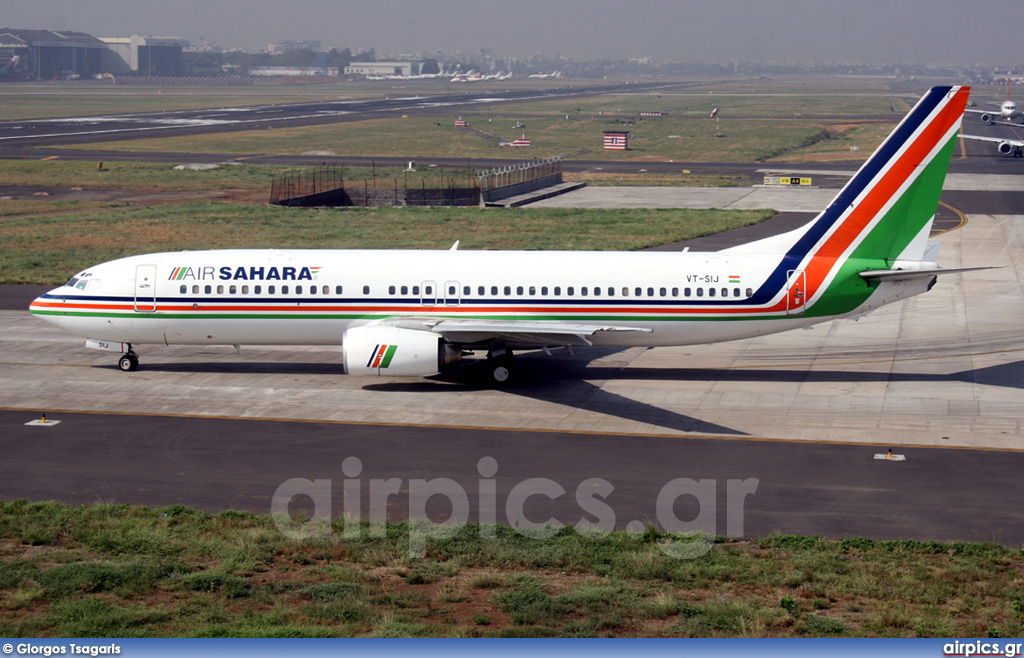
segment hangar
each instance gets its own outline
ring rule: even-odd
[[[0,69],[18,57],[11,69],[18,77],[45,80],[79,77],[91,77],[101,74],[178,76],[183,74],[182,51],[190,44],[186,40],[174,37],[133,36],[125,38],[98,38],[82,32],[15,29],[11,28],[0,28]]]

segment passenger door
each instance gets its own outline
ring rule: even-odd
[[[138,265],[136,269],[134,311],[144,313],[151,313],[156,311],[156,265]]]

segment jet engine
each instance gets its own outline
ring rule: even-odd
[[[343,334],[342,343],[344,370],[351,375],[402,376],[424,376],[436,374],[461,359],[461,350],[453,346],[437,334],[427,331],[379,325],[370,325],[350,328]]]
[[[1007,141],[1003,141],[997,145],[997,149],[999,153],[1005,155],[1009,155],[1013,154],[1014,150],[1014,145]]]
[[[980,118],[983,123],[989,124],[993,122],[993,118],[992,114],[986,112],[981,114]]]

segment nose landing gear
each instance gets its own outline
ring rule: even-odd
[[[125,372],[129,372],[137,370],[139,363],[139,357],[129,345],[129,351],[121,356],[118,362],[118,367]]]

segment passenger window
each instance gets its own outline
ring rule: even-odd
[[[659,296],[664,298],[667,294],[666,288],[663,287],[659,289]]]
[[[692,294],[692,290],[688,287],[684,289],[684,297],[689,298]]]
[[[721,289],[721,293],[722,297],[728,297],[728,289],[724,287],[722,288]]]
[[[581,287],[581,296],[587,296],[588,294],[588,289],[585,285],[584,287]]]
[[[217,288],[217,294],[223,294],[224,292],[224,286],[222,285],[218,285]]]
[[[391,295],[393,295],[396,293],[396,289],[394,285],[390,285],[388,289],[388,293]]]
[[[420,287],[418,286],[413,286],[412,289],[412,294],[418,296],[420,293]]]
[[[574,296],[575,292],[574,287],[570,286],[571,287],[567,287],[567,296]]]
[[[647,296],[650,297],[654,297],[654,289],[653,287],[649,287],[647,290]]]
[[[484,296],[485,294],[485,286],[478,286],[478,296]]]
[[[614,288],[610,286],[608,288],[607,295],[610,297],[614,296]]]
[[[370,294],[370,286],[368,285],[364,285],[363,288],[363,294],[366,295]],[[427,292],[429,295],[431,291],[429,285],[427,288]]]
[[[753,293],[753,292],[752,288],[747,288],[746,291],[746,297],[748,298],[752,297]]]
[[[272,295],[276,293],[276,288],[274,285],[270,285],[269,287],[268,285],[268,294]]]
[[[180,294],[186,294],[187,292],[187,286],[185,285],[181,285],[179,290]]]
[[[335,287],[335,294],[340,295],[343,293],[343,288],[340,284]]]
[[[520,296],[524,294],[524,288],[521,286],[517,286],[516,291],[516,295]]]
[[[317,289],[315,285],[311,285],[309,289],[309,294],[311,295],[315,295],[317,291]]]
[[[642,296],[642,290],[640,287],[636,287],[634,291],[635,295],[635,296],[639,297]]]
[[[503,295],[507,296],[511,295],[511,287],[509,286],[504,286],[503,291]]]
[[[199,285],[193,285],[192,288],[192,294],[198,294],[200,290],[200,289]]]
[[[555,286],[553,290],[554,296],[561,296],[561,287],[559,286]]]
[[[296,294],[302,294],[303,292],[303,286],[299,285],[297,285],[296,288]]]
[[[628,287],[623,287],[622,290],[622,296],[624,297],[628,297],[629,295],[629,291]]]
[[[408,286],[403,285],[400,290],[402,295],[404,295],[408,294]]]
[[[327,285],[323,285],[322,287],[322,291],[324,295],[328,295],[329,293],[329,286]]]
[[[673,287],[672,290],[672,297],[678,297],[679,295],[679,291],[678,287]]]
[[[498,287],[496,286],[491,286],[491,290],[490,294],[493,296],[497,296],[498,294]]]
[[[467,296],[471,295],[471,286],[464,286],[463,291],[463,296]]]
[[[716,292],[714,288],[709,288],[709,289],[708,293],[709,297],[714,297]]]
[[[254,285],[254,293],[258,295],[262,293],[262,288],[260,285],[256,285],[255,287]]]
[[[243,285],[241,288],[241,293],[244,294],[248,294],[249,290],[249,288],[247,285]]]
[[[451,296],[455,296],[457,290],[456,286],[452,285],[451,284],[448,288],[448,295]]]
[[[542,286],[541,289],[541,295],[546,297],[549,293],[548,292],[548,287],[546,286]]]
[[[531,296],[535,296],[536,294],[536,290],[535,286],[530,286],[529,289],[529,295]]]
[[[212,286],[208,285],[205,285],[204,289],[204,293],[207,294],[211,294],[212,290]]]
[[[733,296],[737,298],[741,296],[741,293],[739,288],[734,288],[733,292]]]
[[[696,296],[699,297],[703,297],[703,288],[697,288],[696,291]]]
[[[285,285],[284,284],[281,288],[281,293],[285,295],[289,293],[289,286]]]

